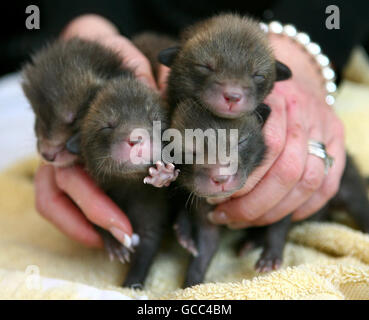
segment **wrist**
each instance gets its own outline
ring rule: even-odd
[[[300,47],[300,49],[310,57],[310,61],[317,67],[321,77],[324,89],[323,90],[325,94],[325,102],[329,105],[334,104],[335,100],[334,95],[336,91],[335,77],[335,73],[330,64],[329,58],[322,53],[320,47],[317,43],[311,42],[309,35],[302,32],[298,32],[293,25],[283,25],[277,21],[273,21],[268,24],[260,23],[260,28],[270,36],[270,39],[288,39],[290,43],[294,43],[295,46]],[[303,72],[297,75],[305,76],[304,84],[306,80],[313,80],[309,82],[315,84],[315,90],[313,90],[312,94],[317,94],[316,78],[311,74],[304,74],[309,70],[313,70],[305,65],[306,59],[300,60],[298,56],[294,55],[290,55],[291,63],[292,65],[295,60],[295,70],[297,70],[301,60],[302,70]],[[286,46],[283,49],[286,54]],[[292,51],[292,53],[296,53],[298,51]]]
[[[87,14],[78,17],[72,20],[61,32],[60,37],[65,40],[75,37],[79,37],[84,39],[93,40],[97,40],[104,37],[114,35],[118,35],[119,31],[115,25],[108,20],[101,16],[93,14]]]

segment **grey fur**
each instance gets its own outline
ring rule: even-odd
[[[183,287],[191,286],[202,282],[208,267],[218,247],[220,236],[220,228],[210,223],[207,218],[208,212],[214,210],[215,206],[207,203],[205,197],[213,196],[200,191],[196,184],[196,179],[206,178],[206,165],[186,164],[176,166],[181,170],[177,182],[183,189],[182,199],[185,199],[191,195],[195,197],[194,204],[187,208],[183,207],[178,209],[178,215],[175,226],[177,237],[181,245],[192,254]],[[236,176],[238,180],[237,190],[242,187],[246,181],[249,174],[262,163],[266,152],[266,148],[261,129],[268,117],[270,109],[267,105],[262,105],[253,113],[238,119],[223,119],[215,116],[208,110],[200,105],[195,106],[193,100],[183,100],[173,112],[171,127],[177,129],[184,134],[184,129],[197,128],[205,130],[209,128],[216,129],[239,129],[238,171]],[[236,191],[232,190],[229,194],[223,192],[221,196],[226,196]],[[208,150],[205,143],[205,150]]]
[[[107,80],[122,74],[127,74],[131,72],[122,67],[122,60],[115,52],[91,41],[76,38],[66,41],[58,40],[46,46],[31,57],[31,61],[22,68],[23,78],[22,86],[36,117],[35,130],[39,146],[44,140],[51,144],[60,144],[62,148],[66,142],[79,128],[81,119],[88,108],[90,103],[98,91]]]
[[[277,67],[283,64],[276,63],[266,36],[254,19],[234,14],[220,14],[189,27],[182,33],[180,45],[164,52],[159,56],[162,62],[171,62],[171,71],[168,82],[168,95],[170,106],[175,107],[181,100],[190,98],[211,109],[211,106],[204,102],[204,96],[206,91],[211,89],[214,85],[230,82],[235,83],[242,88],[248,88],[249,94],[248,99],[254,102],[248,111],[253,111],[265,98],[270,92],[276,80],[286,79],[291,75],[289,69],[283,65],[282,75],[277,76]],[[260,81],[260,75],[266,79]]]
[[[151,65],[154,76],[157,81],[158,79],[158,69],[160,65],[158,58],[159,53],[166,48],[171,47],[177,45],[178,41],[173,38],[166,35],[152,32],[144,32],[133,36],[132,41],[137,48],[147,57]]]
[[[162,236],[168,221],[168,207],[165,189],[159,189],[143,184],[143,179],[147,173],[148,165],[127,165],[112,159],[112,146],[117,142],[124,140],[134,128],[144,128],[152,133],[153,121],[161,121],[163,130],[168,126],[168,111],[166,105],[161,100],[158,94],[139,82],[130,75],[112,80],[98,93],[84,119],[81,129],[81,152],[88,171],[103,189],[118,205],[127,214],[135,232],[140,236],[140,243],[132,255],[132,264],[123,285],[133,287],[142,286],[154,257],[159,247]]]

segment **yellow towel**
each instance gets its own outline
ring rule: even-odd
[[[0,174],[0,299],[195,299],[369,299],[369,236],[342,224],[332,223],[307,223],[296,226],[290,232],[284,255],[284,264],[281,270],[264,275],[257,275],[252,267],[260,254],[259,248],[240,258],[236,256],[232,248],[241,232],[226,231],[219,251],[216,255],[206,275],[206,283],[184,290],[178,289],[183,279],[188,256],[173,240],[166,241],[149,274],[145,290],[123,289],[119,287],[128,268],[117,262],[111,262],[103,251],[85,248],[62,235],[59,231],[37,214],[34,207],[33,175],[38,164],[37,159],[27,160]],[[346,81],[341,86],[337,105],[337,109],[347,128],[347,141],[348,147],[364,173],[369,175],[369,105],[369,87]]]

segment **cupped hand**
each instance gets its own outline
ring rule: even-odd
[[[330,106],[325,103],[325,97],[324,84],[317,67],[308,54],[288,38],[277,35],[270,38],[277,58],[291,68],[293,76],[290,80],[276,83],[272,93],[266,98],[266,103],[270,105],[272,112],[264,128],[264,134],[268,150],[266,158],[261,166],[252,173],[243,188],[233,195],[232,199],[219,205],[214,212],[209,214],[209,219],[213,222],[219,224],[226,224],[232,228],[238,228],[271,224],[291,213],[294,221],[304,219],[316,212],[321,208],[335,195],[338,190],[345,165],[344,132],[342,124]],[[312,139],[325,143],[328,154],[334,157],[334,163],[326,176],[324,163],[322,159],[308,153],[308,139]]]
[[[103,192],[80,166],[75,166],[67,168],[55,168],[50,165],[41,165],[36,174],[35,181],[36,208],[41,215],[55,225],[58,229],[71,238],[90,247],[102,247],[102,240],[92,223],[110,231],[117,240],[124,244],[132,234],[132,227],[127,217],[111,199]],[[169,69],[163,66],[160,67],[157,86],[154,79],[149,61],[128,39],[121,35],[114,25],[102,17],[95,15],[83,15],[70,22],[62,32],[61,38],[66,40],[73,37],[78,37],[96,41],[114,50],[120,54],[123,64],[132,70],[138,79],[150,87],[163,93],[165,88]]]
[[[61,34],[61,39],[68,39],[74,37],[78,37],[89,40],[95,41],[107,47],[112,49],[122,57],[122,64],[133,71],[137,79],[144,83],[155,90],[159,89],[162,94],[164,93],[169,72],[169,68],[163,65],[159,65],[158,75],[158,79],[154,79],[150,63],[144,54],[138,50],[130,40],[119,33],[119,31],[111,22],[100,16],[92,14],[86,14],[75,19],[68,24]]]
[[[132,229],[129,221],[125,214],[118,207],[95,183],[81,167],[77,165],[66,168],[55,168],[54,166],[45,164],[40,166],[35,176],[36,208],[41,215],[48,220],[69,237],[90,247],[102,247],[102,241],[99,235],[92,225],[92,223],[110,231],[118,241],[124,243],[126,236],[131,237],[132,233]]]

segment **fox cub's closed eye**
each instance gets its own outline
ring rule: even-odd
[[[241,138],[238,143],[238,145],[244,144],[245,143],[249,140],[249,136],[243,138]]]
[[[203,71],[208,72],[213,72],[214,70],[214,68],[209,64],[195,64],[195,67],[199,70],[205,72]]]
[[[263,83],[266,79],[264,75],[259,75],[257,74],[253,76],[254,81],[259,84],[259,83]]]
[[[114,123],[108,122],[106,125],[100,128],[100,131],[105,131],[107,132],[114,129],[116,126],[117,125],[112,124]]]

